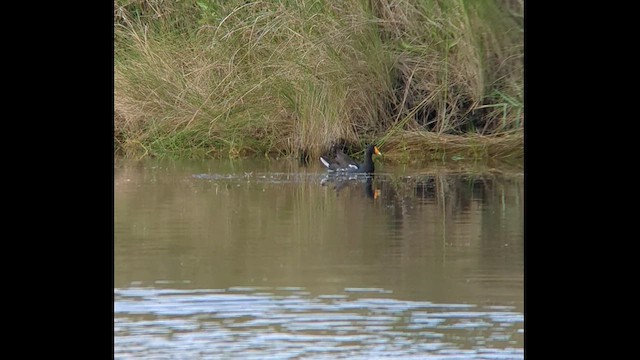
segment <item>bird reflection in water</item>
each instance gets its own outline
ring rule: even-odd
[[[339,194],[341,190],[348,187],[353,188],[361,187],[366,197],[376,200],[380,195],[380,189],[373,189],[373,179],[374,175],[356,174],[346,174],[332,173],[325,176],[321,181],[321,186],[330,186]]]

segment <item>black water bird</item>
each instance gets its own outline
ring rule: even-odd
[[[336,155],[334,159],[330,159],[321,155],[320,160],[325,167],[331,172],[363,173],[374,173],[374,164],[372,158],[373,154],[382,155],[381,153],[375,145],[372,144],[367,147],[363,164],[355,161],[341,151],[340,150],[336,151]]]

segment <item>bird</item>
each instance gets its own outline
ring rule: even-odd
[[[330,159],[321,155],[320,160],[325,167],[331,172],[363,173],[374,173],[374,164],[372,158],[372,154],[381,155],[382,154],[375,145],[371,144],[366,149],[364,161],[362,164],[355,161],[341,151],[340,150],[336,151],[336,155],[334,159]]]
[[[326,157],[321,157],[320,159],[323,164],[328,167],[329,171],[335,171],[341,169],[358,168],[358,163],[345,154],[342,150],[336,148],[335,153],[335,157],[332,161]]]

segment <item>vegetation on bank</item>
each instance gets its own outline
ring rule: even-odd
[[[116,153],[126,156],[229,157],[252,155],[296,156],[316,158],[336,143],[354,152],[375,141],[386,156],[395,160],[490,157],[519,159],[523,156],[524,106],[523,12],[525,0],[282,0],[278,1],[214,0],[114,0],[115,50],[114,138]]]

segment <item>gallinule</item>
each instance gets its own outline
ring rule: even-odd
[[[342,152],[343,151],[338,150],[334,159],[329,159],[326,157],[321,156],[320,160],[327,169],[332,172],[364,173],[374,173],[374,164],[372,158],[372,154],[381,155],[381,153],[375,145],[372,144],[367,147],[365,154],[364,163],[358,163]]]

